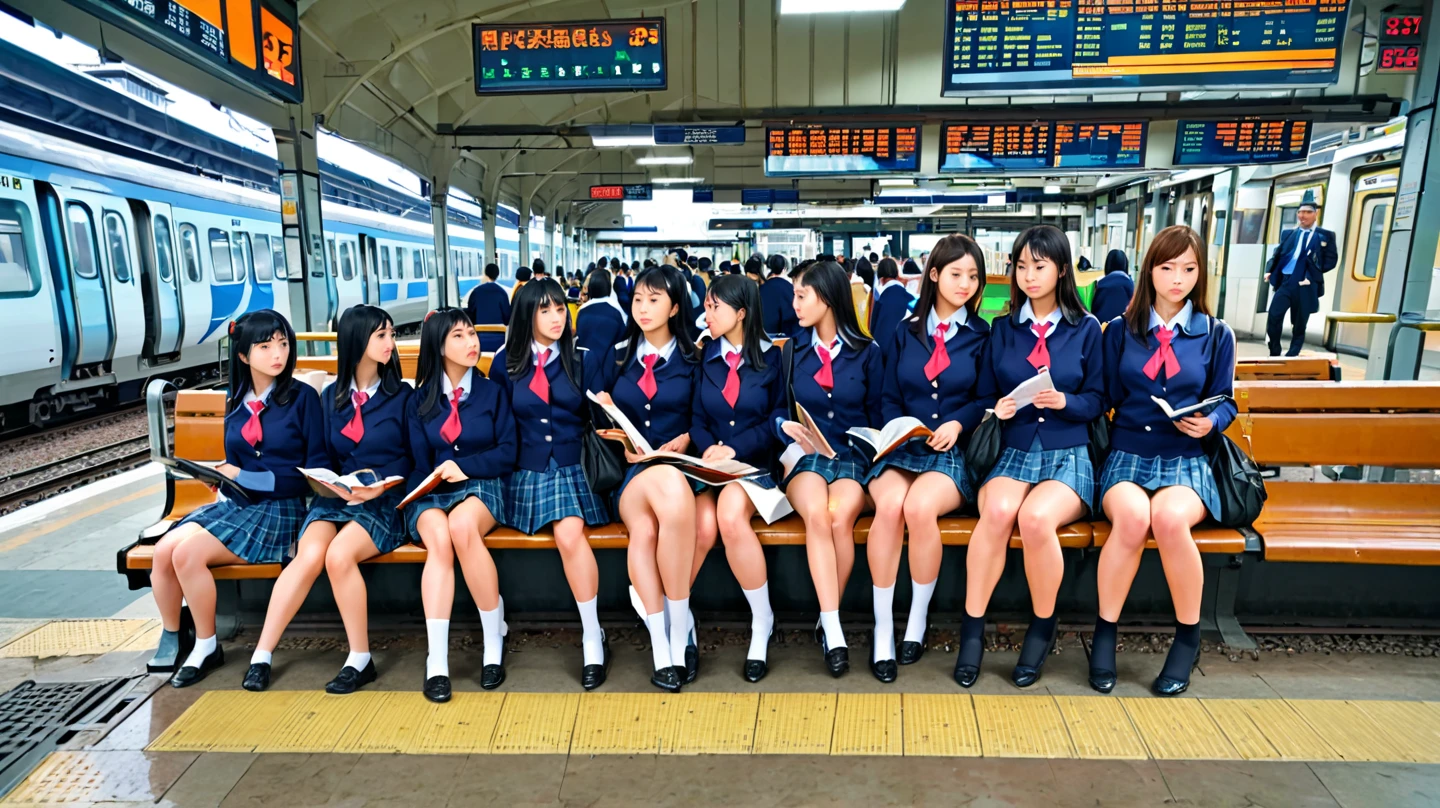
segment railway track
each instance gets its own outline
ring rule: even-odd
[[[68,453],[62,458],[34,465],[17,472],[0,475],[0,516],[97,479],[134,468],[149,461],[149,441],[147,435],[118,441],[81,451]]]

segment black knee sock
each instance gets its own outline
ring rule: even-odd
[[[1096,624],[1093,635],[1089,667],[1093,671],[1102,671],[1112,674],[1116,673],[1116,650],[1118,635],[1118,625],[1097,616]]]
[[[1188,681],[1201,643],[1199,624],[1185,624],[1176,622],[1176,637],[1168,653],[1166,661],[1160,675],[1177,681]]]
[[[1050,617],[1042,618],[1033,615],[1024,637],[1018,665],[1034,668],[1041,664],[1049,650],[1057,626],[1057,618],[1053,613]]]
[[[986,617],[972,617],[967,613],[963,613],[960,635],[959,650],[957,665],[979,667],[984,651],[984,633],[986,621]]]

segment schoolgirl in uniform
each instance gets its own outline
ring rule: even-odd
[[[854,525],[866,501],[862,485],[868,472],[868,460],[850,445],[845,431],[856,426],[881,427],[885,421],[881,407],[884,366],[880,347],[863,335],[857,322],[849,278],[842,266],[832,261],[822,261],[808,267],[796,282],[794,304],[801,332],[794,338],[793,365],[789,381],[796,401],[814,420],[836,455],[832,460],[816,452],[815,438],[802,424],[787,420],[778,422],[779,437],[791,443],[781,455],[781,464],[788,470],[783,483],[788,498],[805,523],[808,560],[821,611],[816,634],[828,671],[837,678],[849,670],[848,650],[838,615],[839,602],[854,564]]]
[[[944,237],[933,249],[914,313],[891,331],[887,347],[883,407],[885,418],[910,416],[918,419],[935,433],[925,441],[913,440],[879,459],[869,473],[868,488],[876,509],[867,541],[867,556],[874,585],[875,645],[871,661],[872,672],[881,682],[893,682],[897,674],[892,604],[904,533],[908,530],[912,598],[905,634],[899,648],[898,664],[916,663],[925,652],[928,606],[938,578],[942,554],[938,518],[975,498],[963,458],[964,446],[994,400],[979,398],[976,388],[991,328],[975,311],[986,281],[983,252],[969,236],[957,234]]]
[[[153,593],[162,618],[163,634],[152,670],[175,657],[180,641],[179,634],[183,600],[194,618],[197,642],[171,678],[172,687],[192,686],[225,662],[215,635],[216,588],[210,567],[229,564],[280,563],[290,552],[305,519],[309,485],[297,469],[326,465],[322,405],[313,387],[293,381],[295,335],[286,318],[268,308],[244,314],[231,325],[230,380],[224,423],[225,462],[218,470],[228,477],[260,478],[247,487],[253,499],[251,505],[223,498],[186,516],[156,544],[151,576]],[[272,490],[257,490],[273,480]]]
[[[781,350],[765,338],[760,287],[742,275],[721,275],[709,286],[705,300],[705,324],[712,337],[702,352],[701,371],[696,380],[690,433],[694,452],[709,461],[733,459],[765,470],[778,446],[774,430],[776,419],[785,417],[785,386],[780,364]],[[695,573],[718,532],[725,545],[727,560],[752,609],[752,636],[742,674],[747,681],[757,682],[767,674],[767,648],[775,620],[769,599],[765,556],[750,522],[757,509],[740,485],[731,484],[696,495],[698,541]],[[768,472],[750,480],[768,490],[776,487]]]
[[[986,400],[999,396],[993,411],[1003,422],[1003,452],[978,492],[980,517],[968,545],[965,611],[954,677],[961,686],[970,687],[978,676],[983,650],[984,614],[1002,571],[1009,541],[1018,518],[1033,612],[1011,680],[1023,688],[1037,681],[1056,638],[1055,602],[1064,569],[1057,528],[1087,515],[1094,494],[1093,471],[1088,451],[1090,423],[1104,410],[1104,381],[1100,323],[1086,312],[1078,296],[1068,241],[1060,229],[1043,224],[1022,232],[1012,247],[1010,314],[993,322],[987,360],[982,366],[978,396]],[[1020,408],[1009,392],[1047,367],[1055,388],[1036,395],[1032,406]]]
[[[1177,409],[1214,397],[1232,395],[1235,361],[1235,337],[1228,325],[1210,316],[1206,300],[1206,246],[1197,233],[1186,226],[1171,226],[1158,233],[1144,258],[1126,314],[1111,321],[1103,337],[1107,394],[1114,411],[1111,451],[1101,476],[1098,499],[1113,526],[1098,565],[1099,612],[1090,662],[1089,682],[1094,689],[1107,694],[1115,686],[1116,625],[1138,567],[1148,531],[1154,535],[1176,611],[1176,638],[1152,690],[1159,695],[1175,695],[1185,691],[1200,648],[1199,618],[1203,578],[1202,562],[1190,530],[1206,516],[1220,517],[1219,494],[1200,439],[1225,430],[1237,414],[1230,398],[1209,413],[1170,421],[1151,397],[1159,397]]]
[[[468,588],[479,609],[484,639],[481,686],[489,690],[504,682],[504,637],[506,632],[495,564],[482,539],[504,516],[503,477],[515,468],[517,440],[510,402],[504,387],[485,378],[476,368],[480,345],[473,325],[462,309],[447,307],[429,312],[422,326],[416,390],[405,409],[414,468],[409,486],[414,489],[434,470],[440,470],[442,484],[405,508],[409,535],[422,543],[428,552],[422,576],[422,593],[429,645],[423,693],[432,702],[448,702],[452,692],[448,666],[448,631],[454,593],[454,562],[457,557]]]
[[[610,520],[609,508],[588,484],[580,464],[583,431],[587,425],[583,379],[602,374],[598,355],[577,346],[571,328],[564,293],[557,282],[542,278],[527,285],[515,295],[513,312],[505,343],[492,360],[489,377],[503,387],[512,405],[519,444],[518,468],[507,478],[506,524],[529,536],[552,524],[553,535],[581,617],[583,658],[581,681],[584,690],[593,690],[605,682],[610,661],[609,644],[597,618],[598,566],[585,534],[585,525],[606,525]]]
[[[398,505],[406,491],[403,485],[384,491],[377,488],[359,489],[342,498],[315,496],[301,531],[297,556],[283,569],[272,592],[264,625],[242,686],[257,693],[270,686],[272,653],[322,570],[327,572],[351,650],[339,674],[325,687],[330,694],[347,694],[376,679],[376,670],[368,649],[368,616],[365,584],[357,566],[360,561],[393,550],[407,539]],[[351,307],[341,317],[338,330],[337,378],[321,395],[323,434],[328,460],[322,465],[343,475],[366,469],[379,478],[407,477],[412,471],[404,413],[412,389],[402,381],[391,316],[381,308],[362,304]]]
[[[629,536],[627,559],[630,577],[651,638],[654,669],[651,682],[663,690],[675,692],[698,671],[698,656],[689,604],[690,584],[696,545],[695,503],[691,481],[671,465],[640,462],[640,456],[626,452],[631,465],[614,499]],[[654,449],[685,452],[690,448],[691,408],[698,365],[688,328],[694,319],[690,305],[691,289],[679,269],[667,264],[643,269],[634,281],[630,319],[625,340],[612,347],[603,363],[605,378],[585,381],[603,399],[617,406]]]

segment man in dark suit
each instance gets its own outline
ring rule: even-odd
[[[769,271],[769,276],[760,286],[761,304],[764,328],[767,334],[773,337],[793,337],[800,330],[794,308],[794,290],[792,282],[783,275],[789,263],[786,257],[778,253],[772,253],[765,265]],[[747,271],[752,265],[747,261]],[[755,266],[755,271],[759,273],[759,266]]]
[[[498,284],[499,268],[495,263],[488,263],[483,271],[487,280],[471,291],[465,309],[474,324],[499,324],[508,325],[511,314],[511,304],[509,296],[505,288]],[[504,343],[505,335],[498,333],[481,333],[480,338],[481,351],[494,352]]]
[[[1265,279],[1275,292],[1268,307],[1267,336],[1270,356],[1279,356],[1281,335],[1287,309],[1290,315],[1292,334],[1287,356],[1297,356],[1303,346],[1309,317],[1318,311],[1319,301],[1324,296],[1324,274],[1336,268],[1338,257],[1334,232],[1316,226],[1318,207],[1308,194],[1297,211],[1297,227],[1283,233],[1279,247],[1267,263]]]

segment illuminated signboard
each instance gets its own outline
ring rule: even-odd
[[[1375,72],[1381,74],[1419,73],[1424,16],[1419,9],[1407,11],[1386,13],[1381,16],[1377,45]]]
[[[667,86],[665,19],[633,19],[558,23],[486,23],[473,25],[475,90],[478,95],[577,92],[615,92],[665,90]]]
[[[1147,127],[1146,122],[1035,121],[1024,123],[943,124],[939,172],[952,172],[1040,170],[1055,168],[1084,169],[1138,168],[1144,167]]]
[[[764,168],[766,176],[795,176],[845,174],[877,174],[915,172],[919,167],[920,124],[858,124],[802,124],[766,127],[766,155]]]
[[[294,0],[68,0],[75,5],[225,79],[238,78],[250,86],[294,103],[303,101],[297,28],[298,13]]]
[[[988,92],[1109,90],[1249,86],[1326,86],[1336,82],[1348,0],[1100,0],[947,0],[942,91],[948,97]]]
[[[1309,121],[1293,119],[1236,118],[1216,120],[1178,120],[1173,163],[1177,166],[1239,165],[1296,162],[1307,159],[1312,128]]]
[[[745,127],[738,126],[658,125],[653,128],[653,140],[658,145],[738,145],[746,142]]]
[[[653,186],[649,184],[634,184],[630,185],[600,185],[590,186],[590,200],[616,200],[645,201],[653,199]]]

